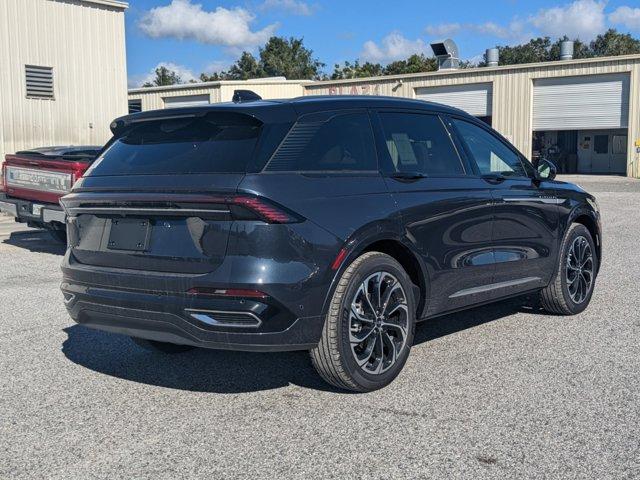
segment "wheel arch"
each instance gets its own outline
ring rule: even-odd
[[[359,241],[354,239],[344,244],[347,254],[336,271],[328,293],[324,303],[323,314],[326,314],[328,306],[334,293],[336,284],[346,268],[362,254],[375,251],[386,254],[398,261],[416,287],[414,295],[418,294],[416,300],[417,309],[416,316],[417,321],[423,316],[429,291],[427,271],[418,254],[397,235],[389,233],[382,233]]]
[[[583,208],[574,211],[569,223],[567,227],[573,223],[581,224],[589,231],[595,243],[598,262],[597,268],[600,268],[602,256],[602,242],[600,228],[598,222],[595,217],[595,213]]]

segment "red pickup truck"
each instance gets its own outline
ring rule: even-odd
[[[48,147],[22,151],[6,156],[2,169],[4,191],[0,193],[0,210],[14,217],[18,221],[36,228],[46,228],[56,240],[66,243],[65,215],[59,204],[59,198],[68,193],[72,186],[85,172],[103,147],[95,146],[71,147]]]

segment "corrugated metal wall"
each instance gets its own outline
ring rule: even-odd
[[[628,175],[640,177],[640,155],[636,152],[635,141],[640,139],[640,56],[631,56],[601,59],[565,61],[540,64],[416,74],[404,76],[380,77],[368,79],[319,82],[305,86],[306,95],[383,95],[416,98],[416,88],[489,82],[493,84],[493,126],[516,145],[525,155],[530,156],[532,148],[533,88],[533,79],[545,78],[629,72],[630,78],[629,133],[628,156]]]
[[[165,108],[164,98],[179,96],[185,96],[209,94],[211,103],[231,101],[235,89],[249,89],[266,99],[290,98],[304,95],[304,84],[310,82],[298,81],[282,81],[261,81],[253,82],[249,81],[243,82],[227,81],[188,85],[173,86],[164,88],[158,87],[147,89],[134,89],[129,91],[129,99],[140,99],[142,103],[142,110],[145,111]]]
[[[109,124],[114,118],[127,112],[127,84],[124,15],[124,8],[82,2],[75,0],[0,0],[0,155],[23,149],[58,144],[102,144],[109,138]],[[53,67],[55,100],[48,100],[26,98],[25,65]]]

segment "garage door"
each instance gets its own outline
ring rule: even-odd
[[[416,88],[416,97],[419,99],[443,104],[461,109],[474,116],[481,117],[487,117],[492,115],[492,83],[483,83],[481,84],[472,84],[451,86]]]
[[[596,75],[580,77],[567,77],[552,79],[540,79],[534,81],[534,91],[533,130],[563,130],[617,128],[627,128],[628,124],[629,100],[629,85],[630,77],[626,74],[616,74],[612,75]]]
[[[165,108],[176,108],[192,106],[206,105],[210,105],[210,96],[208,93],[203,95],[193,95],[183,96],[167,97],[163,98]]]

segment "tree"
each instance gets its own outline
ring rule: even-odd
[[[265,76],[284,76],[288,79],[317,79],[321,77],[321,69],[326,65],[313,56],[313,51],[305,47],[303,43],[303,39],[278,37],[271,37],[262,49],[260,47],[259,54],[260,58],[259,65],[259,72]]]
[[[384,69],[384,75],[388,75],[407,74],[424,72],[435,71],[438,69],[438,63],[436,58],[432,57],[427,57],[423,54],[413,54],[405,60],[394,61],[388,64]]]
[[[183,83],[181,77],[174,71],[170,70],[164,66],[159,66],[155,71],[156,78],[151,82],[147,82],[143,84],[143,87],[165,86],[179,84]]]
[[[618,33],[615,29],[610,29],[603,34],[598,35],[595,40],[591,42],[590,49],[594,56],[614,56],[636,54],[640,53],[640,40],[634,38],[629,34]]]
[[[606,32],[597,36],[593,41],[588,44],[574,38],[574,59],[608,56],[614,56],[640,53],[640,40],[634,38],[630,35],[618,33],[615,29],[611,29]],[[498,46],[501,65],[507,65],[553,61],[560,59],[560,43],[569,39],[566,35],[552,44],[549,37],[543,37],[532,39],[527,43],[514,46]],[[486,59],[478,66],[486,66]]]
[[[366,77],[379,76],[384,74],[382,65],[378,63],[375,64],[367,62],[361,65],[357,59],[353,64],[347,61],[345,61],[343,65],[337,64],[334,67],[334,71],[330,78],[333,80],[344,79],[362,78]]]

